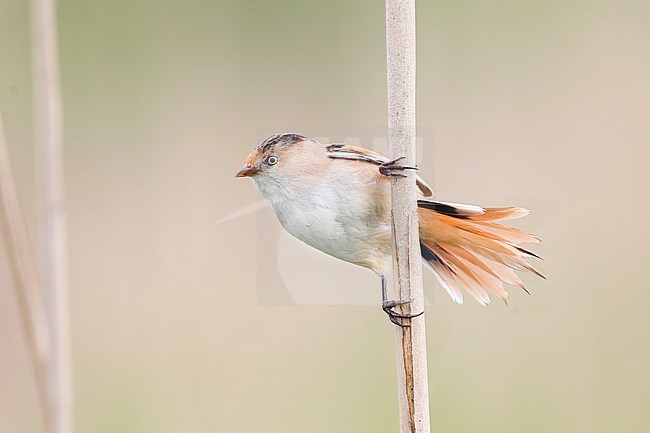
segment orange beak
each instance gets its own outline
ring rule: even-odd
[[[250,177],[258,173],[259,170],[255,167],[250,164],[246,164],[245,166],[240,169],[237,173],[235,177],[239,178],[246,177]]]

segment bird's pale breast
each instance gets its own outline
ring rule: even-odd
[[[269,185],[258,185],[259,189],[271,202],[278,218],[285,229],[296,238],[325,253],[345,261],[367,267],[381,274],[390,262],[390,227],[386,206],[378,205],[377,198],[369,196],[375,191],[366,184],[358,185],[363,180],[356,176],[337,176],[336,180],[326,177],[297,196],[288,197]],[[332,182],[336,182],[337,188],[332,188]]]

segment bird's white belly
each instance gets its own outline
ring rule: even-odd
[[[353,176],[323,182],[308,189],[302,194],[287,196],[285,189],[271,182],[255,182],[263,195],[269,199],[280,222],[290,234],[309,245],[327,254],[348,262],[369,268],[383,275],[386,268],[390,266],[390,227],[387,215],[377,210],[377,205],[370,200],[364,187]],[[332,181],[337,184],[337,188],[331,188]]]
[[[340,259],[350,262],[357,263],[365,258],[369,245],[368,233],[355,226],[355,221],[346,221],[346,216],[334,209],[317,205],[316,203],[309,203],[301,202],[292,204],[276,209],[276,213],[283,227],[292,235],[311,246]]]

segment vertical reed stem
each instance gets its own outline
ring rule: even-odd
[[[416,122],[415,109],[416,101],[415,82],[416,62],[415,35],[415,0],[386,0],[387,75],[388,79],[388,132],[391,158],[405,157],[401,164],[416,165]],[[394,241],[394,285],[400,299],[413,299],[412,303],[403,307],[404,312],[421,312],[424,307],[421,258],[419,239],[415,174],[408,169],[406,178],[392,177],[392,226]],[[423,315],[409,320],[411,327],[397,328],[396,333],[400,427],[401,433],[430,433],[430,427],[425,328],[425,319]]]
[[[41,274],[51,339],[52,356],[46,372],[46,381],[49,400],[48,417],[52,422],[47,433],[70,433],[72,429],[72,400],[70,362],[68,277],[66,217],[63,170],[63,151],[62,110],[57,43],[56,0],[32,0],[33,85],[34,97],[35,138],[38,158],[40,231]]]

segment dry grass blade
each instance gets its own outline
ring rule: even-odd
[[[31,249],[31,245],[20,203],[11,165],[2,119],[0,112],[0,224],[16,292],[20,314],[23,324],[32,362],[42,410],[46,415],[48,403],[45,380],[45,371],[50,359],[50,343],[46,315],[39,282],[38,270]]]

